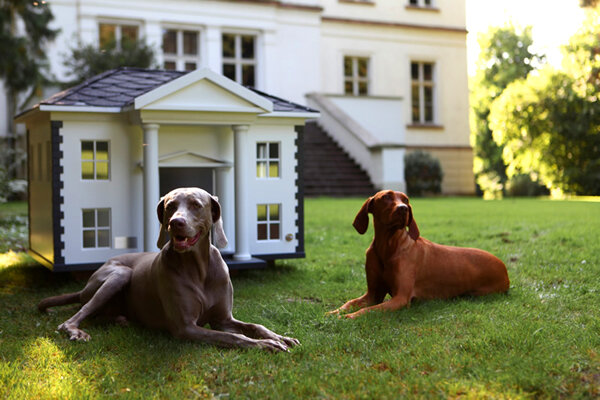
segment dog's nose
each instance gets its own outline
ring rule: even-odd
[[[397,205],[396,208],[397,211],[402,212],[406,211],[408,207],[404,204],[399,204],[401,205]]]
[[[182,218],[178,218],[180,217],[176,218],[172,218],[169,223],[171,227],[171,228],[180,229],[184,228],[185,226],[185,220]]]

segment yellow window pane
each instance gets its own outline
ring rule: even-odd
[[[94,158],[94,142],[90,141],[82,141],[81,144],[81,154],[82,152],[81,159],[84,160],[93,160]]]
[[[269,165],[269,177],[279,177],[279,163],[277,162],[271,162]]]
[[[271,204],[269,207],[269,220],[272,221],[279,221],[280,219],[279,204]]]
[[[86,228],[91,228],[95,227],[95,211],[93,210],[83,210],[82,213],[83,223],[83,227]]]
[[[100,142],[96,142],[96,160],[108,160],[109,158],[108,142],[104,141],[98,141]]]
[[[99,180],[107,180],[109,179],[108,162],[97,162],[96,165],[96,179]]]
[[[98,209],[97,212],[97,227],[109,227],[110,225],[109,218],[110,214],[108,209]]]
[[[98,230],[98,242],[97,246],[100,247],[110,247],[110,239],[109,230]]]
[[[257,178],[263,178],[267,177],[267,163],[265,162],[257,162]]]
[[[265,205],[257,205],[257,217],[258,221],[266,221],[267,219],[267,206]]]
[[[86,248],[92,248],[96,247],[95,240],[95,231],[91,230],[87,230],[89,231],[83,231],[83,247]]]
[[[94,163],[92,162],[82,162],[82,179],[87,180],[94,179]]]
[[[135,42],[138,38],[138,27],[133,25],[123,25],[125,26],[121,26],[121,33],[122,41],[125,42]]]

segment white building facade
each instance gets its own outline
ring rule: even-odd
[[[318,109],[321,113],[320,124],[367,172],[375,185],[380,188],[404,189],[404,153],[419,149],[427,151],[440,159],[444,173],[442,192],[449,194],[473,194],[472,150],[469,138],[465,0],[459,0],[190,0],[50,0],[50,7],[55,16],[53,26],[62,30],[47,52],[52,74],[61,81],[70,78],[62,62],[78,41],[102,46],[133,38],[143,38],[156,49],[158,68],[188,70],[208,68],[240,83]]]

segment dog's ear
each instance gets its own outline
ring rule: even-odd
[[[408,233],[410,237],[414,240],[416,240],[420,237],[420,233],[417,225],[415,220],[413,216],[412,207],[408,204],[409,214]]]
[[[216,247],[221,248],[225,248],[228,243],[223,227],[223,223],[221,215],[221,208],[218,202],[218,197],[214,196],[211,196],[211,210],[214,230],[215,242]]]
[[[359,234],[363,234],[367,231],[369,220],[368,213],[372,211],[371,209],[372,197],[369,197],[364,203],[355,218],[353,224],[354,227]]]
[[[157,206],[157,215],[160,225],[160,231],[159,236],[157,242],[157,246],[160,250],[168,241],[168,234],[164,222],[164,197],[162,197],[159,202]]]

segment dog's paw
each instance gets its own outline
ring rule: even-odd
[[[84,331],[72,325],[67,323],[62,323],[64,324],[59,325],[57,329],[66,333],[71,341],[83,341],[87,342],[91,339],[90,335]]]
[[[283,342],[277,340],[267,339],[259,339],[261,340],[256,340],[256,343],[257,347],[263,349],[274,352],[280,352],[278,351],[288,352],[289,350],[287,345]]]
[[[300,341],[294,338],[282,336],[279,336],[279,341],[283,342],[289,348],[300,345]]]

